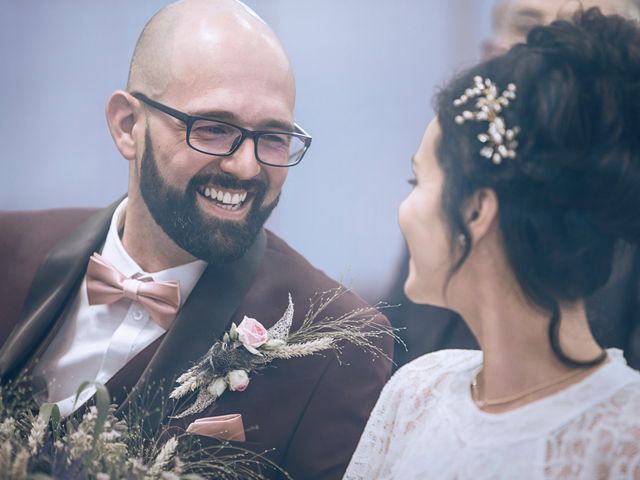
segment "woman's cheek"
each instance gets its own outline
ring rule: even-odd
[[[412,207],[411,209],[412,194],[402,201],[399,208],[398,215],[399,223],[401,231],[406,241],[410,240],[406,237],[410,234],[412,219]]]

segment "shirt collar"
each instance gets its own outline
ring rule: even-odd
[[[118,206],[114,212],[101,255],[125,276],[131,277],[137,274],[138,277],[149,277],[156,281],[174,281],[179,283],[181,302],[182,306],[200,278],[208,263],[202,260],[197,260],[181,265],[152,273],[145,272],[126,251],[123,245],[118,232],[123,224],[126,213],[127,197]]]

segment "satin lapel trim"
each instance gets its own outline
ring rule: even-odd
[[[89,256],[100,248],[106,236],[115,209],[122,200],[122,198],[105,209],[93,215],[83,224],[55,246],[44,259],[35,276],[28,293],[17,325],[0,351],[0,378],[15,375],[23,367],[54,326],[65,303],[81,282],[86,269]]]
[[[150,393],[160,387],[171,389],[175,378],[191,366],[206,353],[213,343],[221,338],[230,320],[253,282],[266,248],[266,235],[263,229],[251,249],[241,259],[229,264],[215,267],[211,266],[207,267],[199,281],[180,311],[176,320],[134,389],[127,399],[128,404],[139,392],[142,398],[147,398]],[[162,397],[168,397],[167,391]]]

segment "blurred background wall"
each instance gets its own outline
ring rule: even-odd
[[[296,73],[298,89],[296,119],[315,139],[302,164],[291,171],[280,203],[268,225],[317,266],[374,302],[381,299],[400,260],[403,243],[396,219],[397,206],[410,189],[406,181],[411,175],[409,162],[432,115],[431,102],[432,92],[456,71],[480,58],[480,43],[489,35],[491,0],[250,0],[246,1],[276,30],[290,56]],[[75,206],[105,206],[126,191],[127,165],[115,148],[108,133],[103,108],[110,92],[125,86],[129,62],[137,37],[148,18],[169,1],[157,0],[57,0],[0,0],[0,163],[0,210],[35,209]]]

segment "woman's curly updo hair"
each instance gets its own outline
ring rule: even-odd
[[[499,219],[506,255],[521,288],[528,299],[551,314],[549,333],[554,353],[569,365],[588,365],[598,363],[603,357],[587,362],[574,361],[563,353],[558,340],[560,317],[559,305],[586,297],[605,284],[610,275],[617,239],[637,244],[640,237],[640,31],[635,23],[618,16],[603,16],[598,8],[576,13],[573,21],[556,21],[550,25],[537,27],[530,32],[525,43],[518,44],[505,54],[484,62],[455,78],[436,97],[435,102],[442,133],[437,149],[437,156],[445,177],[442,201],[444,213],[448,220],[452,242],[462,234],[466,240],[463,253],[453,270],[458,270],[473,247],[462,214],[464,202],[478,189],[491,188],[499,200]],[[472,121],[459,125],[454,121],[463,108],[454,106],[454,100],[471,87],[475,76],[491,79],[501,92],[510,83],[517,85],[517,98],[501,114],[509,127],[520,126],[516,159],[506,158],[498,165],[480,155],[481,144],[476,135],[487,131],[487,121]]]

